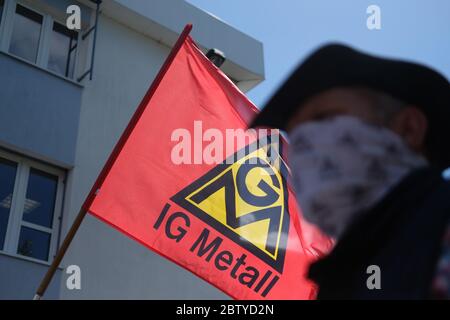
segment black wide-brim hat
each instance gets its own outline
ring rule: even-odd
[[[336,44],[330,44],[322,47],[313,53],[302,63],[298,67],[272,97],[260,113],[254,120],[251,127],[270,127],[284,130],[289,120],[306,100],[321,92],[332,88],[361,86],[381,91],[407,103],[421,108],[428,120],[428,130],[426,140],[427,155],[431,162],[443,168],[450,166],[450,84],[446,78],[435,70],[419,64],[403,61],[378,57],[360,52],[347,46]]]

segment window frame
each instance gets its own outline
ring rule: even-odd
[[[4,244],[3,248],[0,253],[15,257],[40,263],[50,264],[53,260],[56,254],[59,244],[59,239],[63,207],[63,200],[65,184],[65,171],[43,163],[15,154],[0,149],[0,157],[7,160],[15,162],[17,166],[12,198]],[[57,177],[57,187],[53,215],[53,219],[51,228],[40,226],[23,220],[23,214],[26,197],[29,176],[31,167],[32,168],[48,173]],[[50,234],[50,239],[49,252],[47,260],[43,260],[19,254],[17,251],[22,226],[28,227],[34,230],[43,231]]]
[[[3,23],[4,19],[4,17],[6,14],[7,3],[5,3],[9,0],[4,0],[3,6],[3,10],[1,14],[0,15],[0,24],[4,24]],[[0,35],[1,37],[1,33],[0,31]],[[1,29],[1,25],[0,26]]]
[[[4,5],[2,18],[0,21],[0,51],[12,56],[20,60],[38,67],[45,70],[50,73],[71,81],[76,81],[78,74],[78,67],[80,59],[80,45],[82,38],[82,30],[75,30],[78,34],[77,41],[77,46],[75,54],[74,69],[74,73],[72,78],[54,71],[48,68],[48,64],[50,55],[51,40],[54,22],[64,25],[66,24],[60,17],[55,17],[41,9],[38,4],[33,5],[24,0],[5,0]],[[43,17],[38,47],[36,62],[30,61],[14,54],[9,52],[9,48],[13,31],[17,4],[40,15]]]
[[[75,30],[77,33],[76,44],[77,46],[75,50],[73,72],[73,77],[66,77],[65,74],[60,74],[50,69],[49,69],[48,65],[50,56],[51,39],[53,30],[54,23],[56,23],[65,26],[65,23],[60,20],[60,19],[52,17],[50,17],[49,20],[49,28],[48,37],[47,50],[46,54],[47,56],[45,64],[45,69],[51,72],[61,76],[67,79],[69,79],[75,81],[77,78],[77,71],[79,59],[80,49],[81,34],[81,30]],[[70,56],[70,51],[69,54]]]

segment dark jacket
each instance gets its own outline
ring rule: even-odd
[[[319,285],[318,299],[426,299],[430,297],[432,281],[436,270],[436,265],[442,249],[442,238],[449,223],[450,209],[450,182],[443,179],[441,172],[430,168],[415,171],[404,179],[379,203],[371,210],[363,215],[348,228],[329,255],[310,266],[309,277]],[[372,265],[380,267],[381,289],[368,289],[367,280],[371,274],[367,274],[367,268]]]

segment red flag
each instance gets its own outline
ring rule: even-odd
[[[272,162],[269,155],[277,136],[272,134],[263,136],[251,134],[244,140],[235,137],[227,139],[227,133],[235,133],[247,128],[249,121],[259,111],[221,71],[206,58],[188,35],[189,25],[183,33],[154,83],[144,98],[97,181],[96,185],[84,206],[89,212],[145,246],[199,276],[235,299],[307,299],[315,297],[314,285],[305,278],[308,264],[330,248],[331,242],[313,227],[300,220],[294,195],[288,186],[287,169],[283,161],[277,156]]]

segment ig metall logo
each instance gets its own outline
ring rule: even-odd
[[[273,155],[269,158],[268,153],[274,150],[279,150],[279,146],[272,146],[268,138],[267,143],[263,145],[258,141],[233,155],[235,161],[225,161],[172,197],[173,201],[231,240],[249,251],[271,267],[282,274],[289,228],[288,195],[286,180],[287,170],[282,160],[273,161]]]

